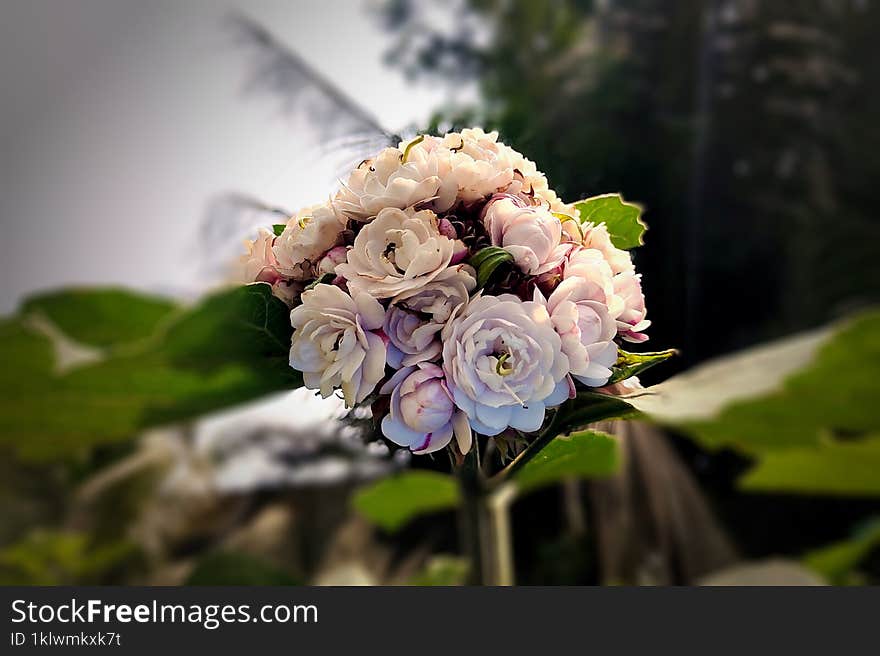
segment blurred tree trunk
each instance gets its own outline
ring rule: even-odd
[[[623,462],[621,471],[609,480],[591,482],[589,487],[593,521],[592,528],[596,537],[600,582],[606,584],[641,584],[656,585],[689,583],[704,575],[734,563],[738,559],[736,551],[718,523],[701,490],[662,432],[652,425],[635,421],[614,421],[597,424],[597,428],[617,436],[621,443]]]

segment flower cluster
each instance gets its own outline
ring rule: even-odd
[[[445,448],[454,438],[461,453],[469,451],[473,432],[493,437],[509,430],[532,432],[542,427],[546,411],[574,397],[577,384],[598,388],[609,382],[621,340],[641,342],[648,324],[640,280],[628,251],[616,247],[605,223],[582,220],[577,205],[562,203],[532,161],[478,128],[439,137],[423,136],[383,151],[354,170],[339,192],[326,202],[298,212],[285,225],[261,232],[241,260],[247,282],[266,282],[290,305],[293,330],[290,365],[303,373],[304,384],[326,396],[340,390],[348,407],[369,403],[385,437],[420,454]]]

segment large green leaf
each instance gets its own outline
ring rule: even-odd
[[[616,472],[619,462],[619,452],[617,440],[602,432],[586,430],[564,437],[556,437],[514,475],[512,480],[520,490],[525,491],[556,482],[564,478],[574,477],[583,478],[606,477]]]
[[[621,196],[617,194],[607,194],[586,199],[575,204],[579,212],[582,221],[597,224],[605,222],[612,242],[616,247],[627,250],[637,247],[643,244],[642,236],[647,228],[640,218],[642,208],[634,204],[624,202]]]
[[[108,347],[147,338],[156,330],[160,322],[170,316],[179,306],[166,298],[148,296],[127,290],[112,289],[68,289],[55,291],[28,298],[23,305],[20,315],[43,314],[58,330],[71,339],[87,346]]]
[[[0,375],[0,444],[12,445],[22,457],[30,459],[61,459],[92,446],[128,438],[141,429],[173,421],[188,420],[203,414],[301,384],[298,376],[287,364],[291,329],[285,304],[272,296],[269,285],[257,284],[216,293],[193,307],[162,323],[153,335],[127,348],[117,348],[100,360],[58,372],[55,345],[49,337],[31,327],[26,318],[11,318],[0,323],[0,352],[6,365]],[[79,297],[73,296],[69,303],[76,304]]]
[[[803,556],[802,563],[807,567],[820,574],[830,583],[837,585],[844,585],[853,581],[856,569],[861,563],[872,552],[880,547],[880,518],[876,518],[859,527],[849,539],[837,542],[812,551]]]
[[[756,468],[743,479],[743,487],[752,490],[851,495],[880,495],[880,389],[880,311],[873,310],[823,329],[715,360],[640,393],[628,396],[625,400],[652,418],[684,431],[709,448],[731,447],[758,460]]]
[[[374,523],[390,531],[396,531],[417,515],[455,508],[459,501],[459,490],[455,479],[451,476],[433,472],[416,470],[404,473],[382,480],[360,490],[354,498],[354,505],[356,509]]]
[[[808,447],[776,450],[761,454],[758,464],[739,481],[745,490],[782,493],[807,493],[852,496],[880,496],[880,437],[852,442],[830,442]]]

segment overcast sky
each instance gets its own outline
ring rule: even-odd
[[[390,38],[359,1],[267,2],[71,0],[3,2],[0,21],[0,197],[2,290],[0,313],[12,312],[23,293],[62,285],[112,282],[153,290],[197,288],[190,260],[193,237],[207,200],[219,192],[237,189],[292,208],[322,200],[332,190],[332,165],[317,166],[318,153],[302,124],[283,112],[275,99],[243,92],[247,59],[223,27],[223,17],[236,7],[260,22],[361,103],[391,130],[424,121],[446,96],[442,88],[409,85],[397,71],[386,69],[381,60]]]

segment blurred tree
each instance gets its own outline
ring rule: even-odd
[[[879,195],[872,182],[880,171],[877,149],[878,70],[870,26],[877,26],[878,6],[869,0],[813,0],[797,4],[752,0],[596,0],[507,0],[470,0],[446,5],[446,20],[437,19],[440,4],[390,0],[382,12],[389,28],[400,34],[388,58],[412,76],[427,76],[451,85],[476,79],[481,93],[480,107],[443,109],[431,127],[442,130],[476,122],[500,131],[503,137],[542,165],[555,186],[566,199],[615,190],[647,205],[648,247],[638,254],[658,343],[682,345],[687,362],[821,322],[880,297],[877,259],[871,257],[880,236],[872,209]]]

